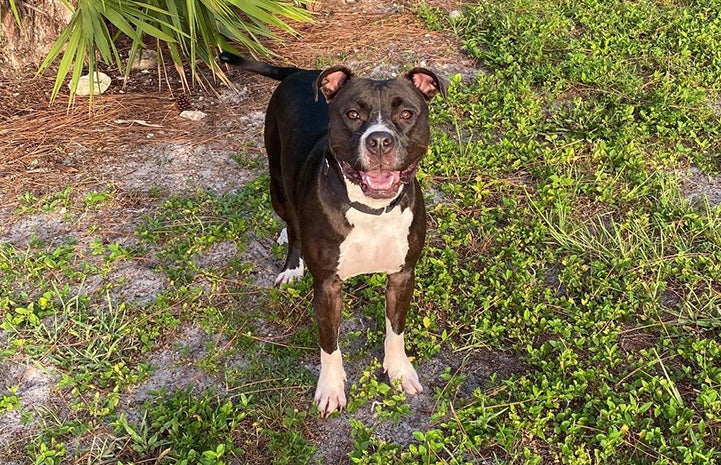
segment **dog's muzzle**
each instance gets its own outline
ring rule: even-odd
[[[397,195],[399,189],[403,184],[407,184],[411,182],[417,170],[418,166],[417,162],[412,164],[404,170],[388,170],[380,168],[364,171],[355,168],[347,162],[340,163],[343,174],[347,180],[359,186],[367,197],[375,199],[390,199]]]

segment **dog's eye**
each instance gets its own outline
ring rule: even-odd
[[[351,120],[356,120],[360,119],[360,114],[355,110],[349,110],[346,114],[347,118]]]
[[[406,120],[411,119],[413,116],[414,115],[412,111],[408,110],[405,110],[400,113],[400,118]]]

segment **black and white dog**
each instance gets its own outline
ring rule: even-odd
[[[313,277],[314,294],[313,303],[319,328],[321,370],[314,399],[324,417],[345,406],[344,382],[346,378],[338,343],[342,304],[341,285],[349,277],[370,273],[387,273],[385,354],[383,365],[390,379],[409,395],[423,391],[417,374],[405,353],[404,328],[414,286],[414,269],[425,240],[426,217],[423,199],[415,174],[429,144],[428,102],[438,93],[445,97],[446,86],[432,71],[418,67],[395,79],[374,80],[355,77],[347,67],[335,66],[322,71],[277,67],[223,52],[220,61],[281,81],[270,100],[265,121],[265,145],[269,161],[271,198],[274,209],[287,225],[288,255],[283,269],[276,279],[277,286],[302,275],[306,266]]]

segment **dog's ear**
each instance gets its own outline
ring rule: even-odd
[[[318,101],[319,91],[322,92],[327,102],[330,103],[333,98],[342,87],[353,75],[350,69],[343,66],[334,66],[323,70],[314,84],[314,95],[315,101]]]
[[[425,97],[426,101],[430,101],[436,94],[440,93],[441,97],[445,100],[447,95],[447,86],[444,80],[437,77],[435,73],[427,69],[418,67],[411,70],[405,74],[405,78],[411,81],[411,82],[421,93]]]

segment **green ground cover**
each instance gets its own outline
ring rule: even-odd
[[[420,366],[445,357],[458,359],[461,369],[447,369],[433,386],[431,411],[416,412],[378,376],[378,352],[383,328],[352,327],[344,336],[349,362],[361,366],[349,389],[349,412],[340,417],[351,437],[346,461],[359,464],[416,463],[709,464],[721,460],[721,206],[689,198],[685,180],[689,167],[697,167],[721,185],[721,5],[705,2],[495,0],[469,6],[457,17],[424,6],[418,12],[430,27],[455,30],[482,70],[470,83],[453,76],[448,101],[433,103],[434,140],[420,177],[428,198],[430,239],[419,267],[416,295],[407,330],[409,349]],[[168,199],[138,227],[134,243],[104,242],[100,225],[78,238],[60,242],[36,238],[22,249],[0,241],[0,360],[23,360],[49,374],[56,394],[38,410],[24,404],[16,385],[0,386],[0,415],[17,414],[33,434],[4,452],[19,463],[179,463],[322,463],[322,421],[308,409],[316,376],[304,366],[315,363],[315,331],[310,309],[309,280],[278,291],[256,285],[255,262],[246,257],[253,241],[262,241],[280,261],[283,249],[270,244],[279,227],[270,210],[265,177],[260,177],[236,193],[221,195],[195,191]],[[186,354],[196,370],[214,380],[211,390],[154,391],[140,407],[128,408],[124,399],[156,373],[151,358],[189,324],[200,325],[207,335],[198,354]],[[113,191],[78,197],[70,189],[42,199],[26,196],[16,215],[53,215],[68,218],[88,217],[114,203]],[[153,257],[153,267],[167,282],[150,301],[126,300],[114,275],[124,266]],[[352,280],[347,287],[347,318],[382,322],[382,276]],[[472,358],[479,353],[501,354],[514,365],[473,385]],[[414,414],[429,417],[405,442],[378,435],[379,424],[392,429]],[[227,242],[238,245],[237,255],[216,267],[203,266],[203,255]]]
[[[683,169],[693,164],[719,176],[719,91],[721,84],[721,39],[718,9],[701,2],[550,2],[508,1],[475,6],[453,24],[469,50],[486,70],[471,87],[456,89],[441,121],[454,129],[441,134],[426,168],[450,202],[432,210],[438,234],[420,274],[445,279],[436,295],[430,282],[421,286],[425,297],[447,311],[435,316],[460,336],[459,346],[485,345],[514,351],[529,371],[501,382],[496,390],[481,390],[439,434],[469,448],[495,448],[508,462],[550,463],[708,463],[719,459],[719,331],[721,323],[720,207],[688,202],[682,193]],[[426,17],[443,27],[444,19],[427,10]]]

